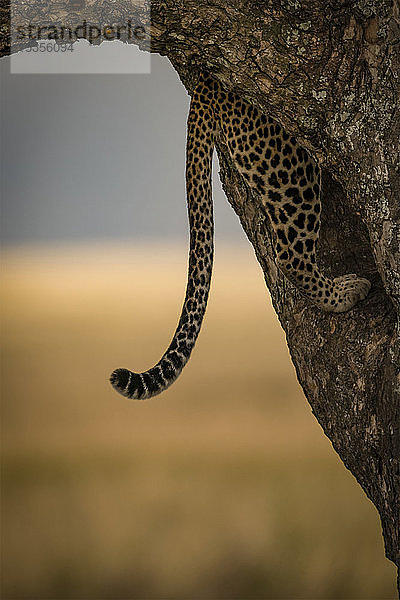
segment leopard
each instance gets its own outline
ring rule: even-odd
[[[281,124],[232,91],[226,90],[219,81],[207,74],[202,74],[192,94],[187,124],[186,159],[186,194],[190,236],[186,292],[178,324],[170,344],[157,364],[145,372],[136,373],[126,368],[113,370],[110,380],[114,389],[129,399],[145,399],[158,395],[169,387],[178,377],[188,361],[200,331],[206,309],[212,275],[214,234],[212,190],[212,162],[216,141],[222,141],[243,181],[258,198],[272,228],[276,263],[279,269],[313,305],[323,310],[338,313],[348,311],[368,295],[371,283],[366,279],[350,273],[330,279],[322,273],[317,261],[316,252],[319,235],[321,211],[321,168],[310,152],[300,145],[294,136],[286,132]]]

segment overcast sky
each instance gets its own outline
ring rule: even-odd
[[[9,59],[1,59],[1,153],[2,159],[1,240],[6,244],[99,240],[138,240],[151,237],[187,239],[187,222],[184,183],[186,120],[189,104],[189,97],[166,58],[152,55],[151,74],[117,75],[10,75]],[[219,185],[218,175],[215,171],[214,196],[216,207],[216,239],[243,240],[243,232]],[[123,46],[120,52],[130,52],[129,47]]]

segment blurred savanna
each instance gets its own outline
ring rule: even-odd
[[[138,245],[103,244],[14,248],[5,252],[2,269],[2,446],[3,468],[2,501],[2,598],[7,599],[239,599],[387,599],[395,597],[394,568],[385,558],[378,514],[337,456],[312,414],[297,382],[280,327],[251,248],[219,244],[209,306],[196,349],[178,381],[160,397],[141,402],[128,401],[114,392],[107,379],[116,366],[142,370],[157,362],[173,334],[183,298],[186,275],[186,247],[150,242]]]

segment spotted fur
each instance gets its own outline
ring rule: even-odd
[[[113,372],[110,380],[115,389],[128,398],[143,399],[159,394],[176,380],[189,358],[200,330],[207,303],[211,277],[213,256],[213,213],[211,179],[212,158],[216,134],[221,135],[237,168],[248,185],[258,196],[275,232],[277,264],[283,272],[309,300],[324,310],[335,312],[346,312],[369,293],[370,282],[352,274],[330,279],[322,274],[318,267],[315,254],[320,224],[320,168],[306,150],[298,145],[295,138],[286,133],[280,124],[231,92],[225,92],[217,81],[204,76],[193,93],[187,127],[186,176],[188,212],[190,229],[190,246],[187,289],[180,320],[170,345],[158,363],[145,373],[135,373],[126,369],[118,369]]]

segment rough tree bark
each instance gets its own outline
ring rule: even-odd
[[[398,104],[400,71],[398,0],[265,0],[153,0],[150,27],[143,11],[128,0],[111,3],[95,0],[82,11],[88,22],[121,22],[134,15],[146,28],[145,39],[135,41],[144,47],[151,33],[152,51],[168,56],[190,93],[200,71],[205,71],[276,119],[321,161],[323,174],[323,218],[319,251],[321,264],[329,276],[353,272],[370,279],[374,285],[367,299],[347,314],[322,313],[302,297],[275,267],[271,230],[257,198],[253,197],[234,167],[222,142],[217,144],[224,190],[255,250],[280,321],[284,329],[297,376],[316,417],[340,457],[377,508],[381,519],[387,557],[399,567],[400,436],[399,431],[400,361],[399,320],[400,298],[400,125]]]

